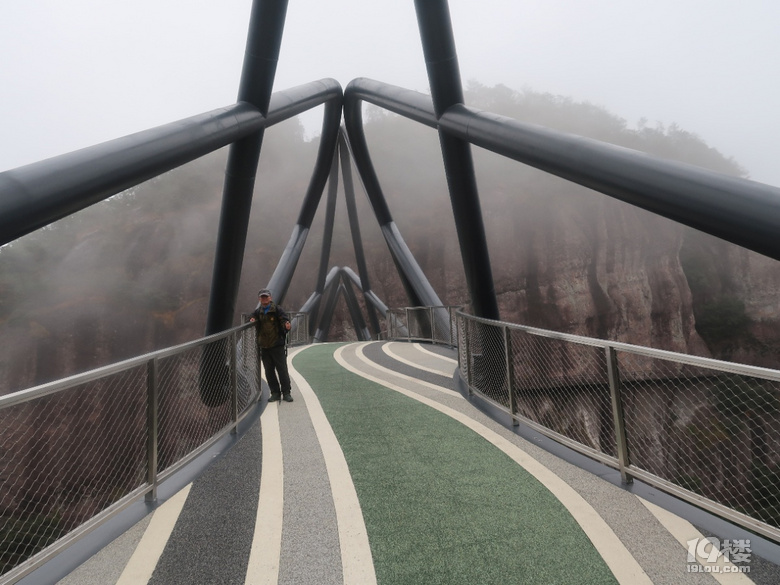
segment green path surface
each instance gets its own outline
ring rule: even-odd
[[[483,438],[451,418],[416,401],[344,370],[332,359],[336,345],[314,345],[293,358],[293,365],[311,384],[342,447],[357,490],[371,545],[379,585],[490,584],[601,584],[617,582],[582,530],[555,497],[527,472]]]

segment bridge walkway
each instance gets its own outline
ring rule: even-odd
[[[120,584],[275,584],[288,585],[369,584],[619,583],[644,584],[780,583],[777,567],[754,554],[750,574],[693,572],[687,560],[687,541],[703,535],[690,521],[665,509],[671,498],[646,486],[621,487],[617,473],[576,455],[525,428],[514,428],[458,392],[453,377],[457,357],[452,349],[411,343],[374,342],[347,344],[317,344],[290,352],[294,403],[261,403],[259,421],[198,477],[164,498],[164,503],[60,581],[61,585]]]

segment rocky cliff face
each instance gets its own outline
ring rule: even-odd
[[[602,195],[552,178],[536,179],[532,187],[502,193],[500,189],[483,190],[483,211],[501,317],[505,321],[564,332],[702,356],[770,367],[779,367],[780,331],[780,263]],[[451,305],[469,302],[455,232],[436,226],[427,240],[416,234],[408,243],[443,301]]]
[[[697,232],[688,230],[680,257],[694,298],[694,311],[697,327],[715,356],[727,360],[774,368],[780,364],[780,318],[777,313],[780,306],[780,262],[768,258]]]
[[[683,233],[678,227],[625,204],[583,192],[586,202],[569,199],[526,215],[515,240],[498,248],[495,263],[504,318],[510,321],[581,335],[698,354],[706,353],[706,348],[694,328],[691,294],[678,258]]]

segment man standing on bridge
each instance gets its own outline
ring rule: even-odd
[[[280,401],[281,396],[287,402],[293,402],[290,392],[291,386],[286,357],[286,334],[291,328],[290,322],[284,310],[272,301],[271,291],[267,289],[261,289],[258,294],[260,304],[251,315],[250,321],[257,322],[256,331],[257,350],[261,358],[266,377],[271,393],[270,402]]]

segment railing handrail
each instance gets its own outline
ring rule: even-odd
[[[154,359],[165,358],[199,346],[208,344],[255,325],[250,323],[237,326],[223,332],[174,346],[155,351],[64,378],[56,380],[27,389],[0,396],[0,409],[20,404],[58,392],[143,365]]]
[[[151,352],[64,378],[59,379],[30,388],[0,396],[0,409],[20,404],[62,391],[89,382],[143,365],[154,359],[161,359],[228,337],[233,334],[255,326],[255,323],[245,323],[222,332],[180,344]],[[294,319],[307,314],[294,312]]]
[[[710,368],[730,373],[752,376],[773,381],[780,381],[780,370],[720,360],[642,346],[564,333],[497,320],[482,318],[459,311],[457,315],[476,322],[524,331],[534,335],[573,342],[578,344],[604,348],[612,348],[639,355],[673,361],[693,366]]]

